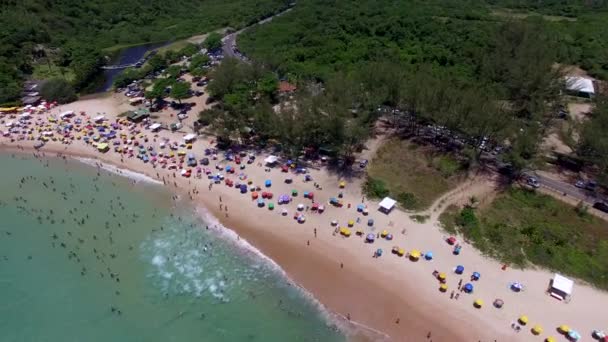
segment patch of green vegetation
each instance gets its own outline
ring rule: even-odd
[[[439,221],[443,229],[447,232],[453,234],[457,234],[457,218],[460,214],[460,210],[458,206],[454,205],[450,205],[441,213],[439,217]]]
[[[389,191],[386,186],[383,180],[372,178],[374,177],[368,177],[363,189],[365,194],[370,198],[374,198],[377,199],[385,197],[389,195]]]
[[[73,81],[75,75],[71,69],[66,67],[62,67],[52,64],[49,65],[44,63],[34,64],[32,75],[33,79],[40,79],[63,78],[69,82]]]
[[[463,209],[455,220],[463,234],[480,250],[505,262],[522,267],[529,262],[568,274],[585,280],[603,289],[608,289],[608,230],[605,222],[586,213],[586,209],[582,206],[574,208],[556,200],[549,196],[522,189],[511,189],[496,198],[490,206],[479,211],[468,208]]]
[[[421,224],[426,222],[430,217],[429,215],[412,215],[408,216],[414,221]]]
[[[393,196],[405,209],[414,210],[420,210],[428,207],[442,194],[456,186],[464,172],[463,167],[451,156],[444,154],[437,154],[406,140],[392,139],[379,148],[376,155],[370,164],[368,172],[370,179],[382,182],[384,192]]]

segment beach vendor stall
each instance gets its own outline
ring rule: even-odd
[[[188,143],[192,143],[197,137],[197,135],[192,133],[190,133],[183,137],[184,142]]]
[[[560,300],[564,300],[570,297],[572,292],[574,283],[572,280],[565,277],[561,275],[556,273],[550,283],[550,287],[549,292],[551,296],[555,298]]]
[[[152,132],[158,132],[162,127],[163,126],[159,123],[155,123],[149,126],[149,127]]]
[[[273,155],[270,155],[264,159],[264,163],[269,166],[272,166],[276,164],[278,160],[278,157]]]
[[[384,213],[387,214],[389,214],[395,206],[396,205],[396,201],[388,197],[385,197],[379,204],[379,210]]]

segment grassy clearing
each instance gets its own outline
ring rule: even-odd
[[[508,263],[523,267],[529,262],[577,277],[604,289],[608,289],[608,228],[605,222],[587,213],[585,206],[571,207],[549,196],[522,189],[512,189],[498,196],[489,207],[477,210],[466,208],[459,212],[453,210],[443,215],[443,221],[445,227],[456,227],[481,251]]]
[[[393,196],[405,209],[414,210],[421,210],[427,208],[441,195],[457,185],[464,173],[463,165],[450,155],[432,153],[429,149],[404,140],[392,139],[380,147],[370,165],[368,172],[369,178],[364,190],[371,197]]]
[[[68,81],[72,81],[74,77],[72,70],[68,68],[59,67],[53,64],[49,65],[44,63],[35,64],[33,69],[32,78],[40,80],[44,79],[57,78],[63,78]]]

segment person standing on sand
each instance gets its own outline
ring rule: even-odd
[[[316,239],[317,236],[317,228],[314,228],[314,235]]]

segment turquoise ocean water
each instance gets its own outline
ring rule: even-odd
[[[0,341],[166,341],[345,341],[344,335],[337,330],[313,301],[288,281],[274,265],[237,242],[205,229],[205,224],[188,208],[175,208],[170,195],[159,186],[114,175],[77,162],[58,159],[37,160],[29,157],[0,154],[0,290]]]

